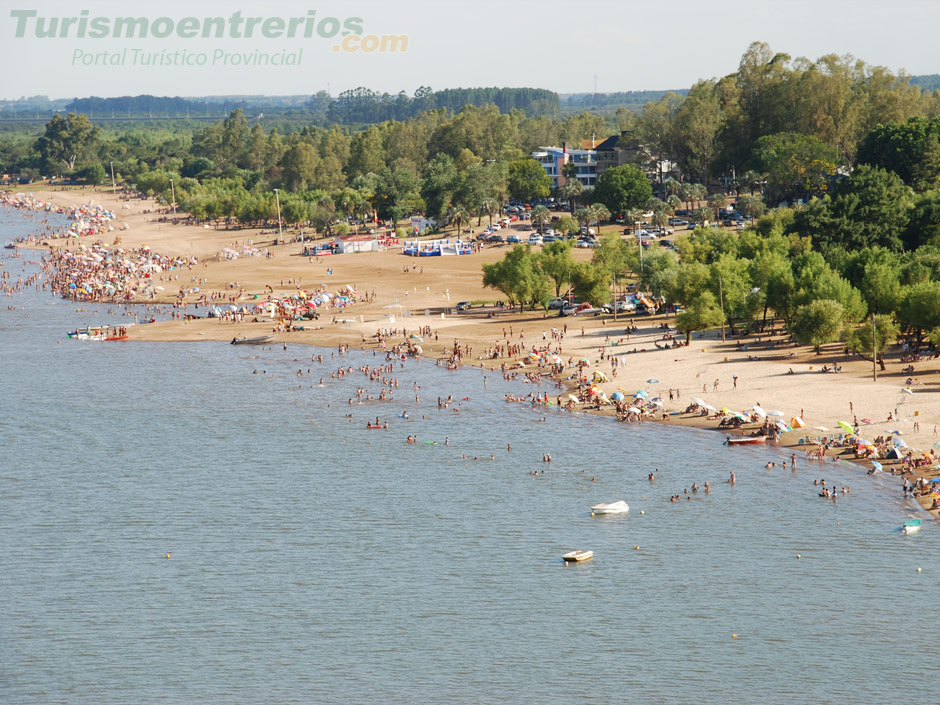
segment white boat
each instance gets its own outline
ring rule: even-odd
[[[593,515],[625,513],[629,511],[629,505],[623,500],[619,500],[611,503],[603,503],[595,505],[591,507],[591,512]]]
[[[907,522],[903,525],[902,530],[905,534],[913,534],[917,532],[921,529],[922,524],[922,520],[918,519],[914,519]]]
[[[590,560],[593,556],[593,550],[574,550],[561,556],[567,562],[580,562]]]
[[[234,338],[231,342],[232,345],[241,345],[245,344],[254,345],[265,345],[274,342],[275,336],[270,334],[265,336]]]

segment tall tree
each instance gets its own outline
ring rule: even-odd
[[[65,118],[57,114],[46,124],[44,134],[36,140],[36,148],[46,165],[47,170],[64,167],[70,172],[74,170],[79,159],[85,151],[90,149],[100,134],[100,130],[89,121],[87,115],[70,113]]]

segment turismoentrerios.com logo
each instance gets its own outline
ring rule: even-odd
[[[308,10],[304,15],[280,16],[248,16],[237,10],[226,16],[198,17],[94,16],[87,10],[81,10],[78,15],[66,16],[41,15],[34,9],[10,10],[10,16],[15,22],[14,39],[63,39],[86,40],[129,39],[172,39],[195,40],[228,39],[337,39],[332,48],[334,52],[357,53],[361,52],[398,53],[408,51],[408,35],[376,35],[364,34],[364,20],[360,17],[317,17],[317,10]]]
[[[353,34],[360,35],[363,31],[363,18],[349,17],[342,20],[335,17],[316,18],[316,10],[308,10],[305,16],[275,17],[243,16],[239,9],[226,17],[186,17],[175,19],[169,17],[91,16],[88,10],[81,10],[78,16],[40,16],[36,10],[10,10],[10,16],[16,21],[15,38],[106,39],[130,38],[135,39],[157,38],[203,39],[220,38],[234,39],[325,38]]]

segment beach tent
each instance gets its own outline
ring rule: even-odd
[[[803,428],[805,425],[805,423],[801,417],[792,417],[790,421],[790,425],[795,428]]]
[[[904,456],[899,446],[891,449],[886,453],[885,457],[889,459],[900,459]]]

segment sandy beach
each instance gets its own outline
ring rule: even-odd
[[[305,330],[278,332],[278,342],[328,346],[343,344],[370,349],[380,345],[374,335],[381,327],[400,330],[389,342],[402,342],[402,333],[430,327],[431,335],[423,335],[423,356],[437,359],[451,356],[455,342],[463,349],[462,364],[498,373],[501,365],[525,358],[525,354],[490,358],[484,353],[498,346],[551,347],[563,360],[589,360],[584,372],[601,371],[609,380],[598,385],[609,395],[621,388],[628,398],[641,389],[664,400],[663,414],[658,422],[717,428],[718,420],[682,413],[696,396],[717,409],[747,410],[755,406],[783,412],[783,420],[801,416],[806,426],[780,436],[780,447],[794,447],[800,470],[821,462],[807,460],[801,452],[815,447],[816,440],[840,435],[839,421],[859,425],[861,437],[872,440],[900,431],[916,458],[939,442],[940,408],[940,359],[914,362],[914,374],[904,374],[896,352],[886,358],[887,368],[872,381],[872,363],[846,356],[838,343],[827,345],[817,357],[809,347],[790,345],[777,324],[777,334],[722,339],[719,330],[694,335],[689,346],[671,347],[672,335],[684,341],[665,316],[559,317],[555,311],[506,312],[494,305],[502,296],[481,286],[481,265],[502,259],[507,246],[485,247],[481,253],[463,256],[409,258],[394,250],[315,258],[302,256],[300,242],[274,245],[277,232],[171,224],[172,214],[153,202],[92,189],[54,190],[32,189],[33,194],[59,205],[100,204],[117,214],[107,245],[119,234],[122,248],[150,247],[159,254],[198,259],[198,265],[158,276],[163,289],[151,303],[173,304],[180,290],[199,277],[202,292],[222,292],[242,304],[268,294],[289,295],[301,289],[352,287],[370,299],[338,310],[323,310],[319,320],[304,323]],[[220,340],[274,333],[275,322],[247,318],[237,323],[201,318],[133,326],[127,331],[131,340],[162,341]],[[230,259],[217,257],[224,248],[238,249],[248,244],[271,255]],[[195,308],[195,295],[187,295],[185,313],[204,316],[206,307]],[[938,472],[928,465],[907,476],[933,478]],[[453,308],[460,301],[475,302],[471,310],[456,312]],[[592,251],[575,249],[576,259],[589,259]],[[548,396],[553,400],[564,391],[553,386]],[[824,367],[841,367],[840,373],[822,373]],[[285,240],[299,237],[299,233],[284,231]],[[932,498],[925,495],[919,499],[928,508]],[[57,240],[51,246],[64,248],[66,240]],[[567,378],[576,371],[569,367],[561,376]],[[537,371],[531,364],[519,371]]]

